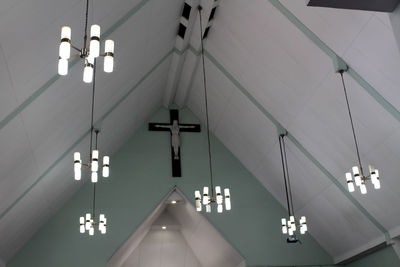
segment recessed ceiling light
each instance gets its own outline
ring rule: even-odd
[[[166,230],[167,227],[166,226],[162,226],[162,230]]]
[[[176,200],[172,200],[171,203],[172,204],[176,204],[178,202]]]

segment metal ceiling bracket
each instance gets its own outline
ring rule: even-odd
[[[333,61],[334,69],[336,73],[345,72],[347,72],[348,68],[348,66],[346,62],[340,57],[336,55],[332,58]]]

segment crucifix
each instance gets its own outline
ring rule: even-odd
[[[181,177],[181,170],[180,147],[180,132],[200,132],[200,124],[179,124],[179,110],[170,110],[170,123],[149,123],[149,131],[169,131],[171,135],[171,148],[172,170],[172,177]]]

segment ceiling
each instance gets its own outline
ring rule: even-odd
[[[223,0],[202,2],[206,19],[214,6],[218,6],[205,44],[211,130],[283,205],[284,196],[276,125],[280,125],[289,131],[288,154],[296,213],[307,216],[311,234],[336,261],[341,261],[384,241],[386,231],[393,237],[399,236],[400,227],[399,190],[400,126],[396,111],[400,109],[399,85],[400,56],[388,15],[380,13],[306,7],[305,1]],[[61,25],[71,25],[73,43],[81,44],[84,19],[84,1],[40,0],[34,2],[23,0],[4,0],[0,5],[0,200],[0,258],[7,262],[25,243],[65,202],[80,187],[72,180],[72,151],[87,151],[90,111],[90,87],[82,82],[82,65],[73,65],[68,76],[60,77],[56,74],[59,33]],[[175,103],[189,108],[205,122],[201,69],[199,63],[199,26],[195,8],[186,22],[181,16],[184,0],[128,0],[114,1],[96,0],[89,13],[89,23],[96,22],[116,43],[115,70],[111,75],[99,71],[97,75],[95,121],[101,128],[100,140],[101,153],[112,155],[159,106]],[[381,171],[382,188],[376,191],[370,190],[365,197],[358,192],[349,196],[345,191],[344,175],[356,161],[339,75],[335,74],[326,46],[345,60],[351,67],[378,95],[369,92],[356,81],[354,72],[345,75],[363,162],[372,163]],[[179,22],[188,26],[184,40],[176,36]],[[379,95],[395,108],[390,113],[387,105],[380,105]],[[285,10],[297,18],[300,22],[294,23],[283,14]],[[307,36],[300,24],[311,31]],[[189,4],[196,6],[197,0],[189,0]]]

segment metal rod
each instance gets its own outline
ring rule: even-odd
[[[288,188],[290,204],[292,213],[292,216],[295,216],[294,211],[294,207],[292,195],[290,179],[289,170],[288,168],[287,157],[285,144],[284,137],[282,138],[283,144],[283,152],[284,156],[285,164],[286,175]]]
[[[283,152],[284,140],[284,135],[280,135],[279,138],[280,149],[282,165],[283,174],[285,189],[286,194],[286,198],[288,210],[289,218],[291,215],[291,208],[289,198],[287,181],[286,176],[286,172],[284,156]]]
[[[92,160],[92,154],[93,142],[92,137],[93,139],[94,121],[94,114],[95,96],[95,83],[96,65],[96,59],[94,59],[93,70],[93,75],[92,90],[92,94],[91,113],[91,122],[90,127],[91,125],[90,132],[90,148],[89,152],[90,158],[90,163]]]
[[[96,194],[96,183],[94,183],[93,188],[93,202],[92,207],[93,219],[95,222],[95,210]]]
[[[84,43],[83,47],[86,48],[87,40],[87,33],[88,17],[89,1],[90,0],[87,0],[86,3],[86,7],[85,22],[84,37]]]
[[[202,15],[201,10],[202,12],[202,8],[200,5],[198,8],[199,13],[200,25],[200,32],[201,48],[202,66],[203,74],[204,92],[205,102],[206,114],[207,134],[208,147],[209,165],[210,176],[211,186],[211,199],[215,197],[214,194],[214,185],[213,181],[212,162],[211,152],[210,135],[209,125],[208,104],[207,90],[206,75],[205,66],[204,53],[203,34],[202,19]]]
[[[360,169],[360,172],[363,179],[364,177],[363,168],[361,162],[358,144],[355,132],[352,116],[349,104],[346,86],[345,85],[343,74],[344,70],[340,70],[339,72],[341,76],[341,79],[344,91],[345,97],[346,102],[349,116],[352,130],[354,140],[357,156]]]

